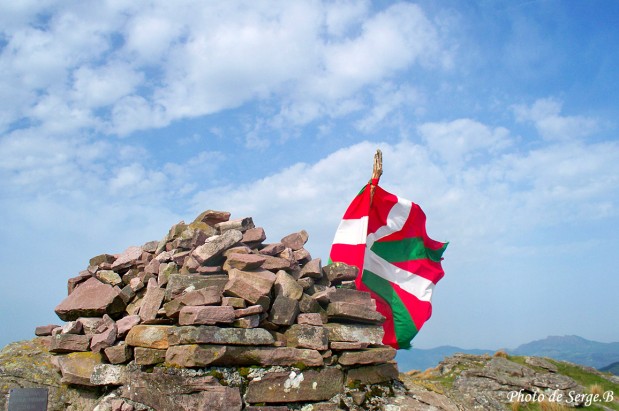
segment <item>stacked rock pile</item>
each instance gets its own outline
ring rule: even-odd
[[[309,235],[304,231],[291,234],[276,243],[267,244],[264,229],[255,226],[251,218],[231,220],[228,212],[207,210],[189,224],[181,222],[173,226],[162,240],[129,248],[119,255],[104,254],[92,258],[87,269],[68,281],[68,297],[54,309],[64,324],[36,327],[36,336],[47,336],[55,362],[66,384],[97,387],[109,394],[101,409],[120,410],[146,409],[165,410],[267,410],[306,409],[310,410],[371,409],[380,403],[380,396],[398,376],[394,349],[381,345],[383,316],[377,312],[370,294],[354,289],[357,268],[338,263],[324,266],[304,248]]]

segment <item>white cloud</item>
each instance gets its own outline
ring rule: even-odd
[[[217,6],[215,10],[204,8],[194,12],[202,19],[193,21],[186,41],[171,52],[168,64],[165,70],[164,87],[157,90],[156,96],[172,118],[187,117],[211,113],[227,108],[238,106],[255,97],[267,97],[284,83],[305,75],[316,57],[314,53],[319,17],[318,10],[307,3],[278,3],[277,7],[258,7],[248,8],[242,3],[227,2]]]
[[[30,118],[42,126],[40,132],[50,133],[54,134],[59,133],[73,132],[88,127],[94,127],[100,122],[92,115],[91,111],[78,105],[74,105],[55,94],[42,96],[33,107],[29,110]]]
[[[190,12],[187,8],[177,3],[161,3],[158,8],[153,5],[145,10],[141,10],[139,14],[134,15],[128,22],[125,30],[125,43],[123,52],[126,52],[136,63],[153,64],[158,64],[165,60],[166,55],[173,43],[180,41],[179,37],[183,34],[183,14],[179,15],[179,9],[184,13]],[[177,18],[169,18],[173,16]]]
[[[375,83],[386,78],[416,62],[436,63],[435,58],[442,50],[435,28],[417,5],[398,3],[368,19],[362,25],[361,32],[358,36],[327,44],[324,53],[323,69],[311,78],[303,89],[303,93],[312,93],[331,99],[339,99],[347,96],[364,86]]]
[[[143,73],[137,72],[128,63],[115,62],[111,62],[103,66],[93,67],[84,66],[80,67],[73,72],[73,98],[78,105],[91,108],[95,108],[110,105],[123,97],[133,93],[136,87],[144,81],[144,77]]]
[[[112,107],[111,123],[107,130],[120,136],[125,136],[136,130],[161,127],[169,123],[164,107],[153,103],[142,96],[136,95],[130,95],[122,98]]]
[[[0,26],[6,30],[14,30],[14,29],[30,22],[35,19],[37,15],[48,11],[51,5],[54,3],[53,0],[25,0],[17,2],[0,2]]]
[[[507,147],[511,144],[509,137],[509,131],[503,127],[491,127],[470,119],[459,119],[450,122],[432,123],[424,123],[418,127],[419,133],[430,149],[448,164],[459,166],[489,153],[494,154]]]
[[[0,90],[11,99],[11,105],[1,103],[0,128],[24,124],[33,117],[45,127],[46,122],[65,124],[63,131],[88,129],[126,136],[134,131],[165,126],[176,120],[211,114],[256,101],[274,104],[281,118],[271,124],[305,124],[319,117],[341,116],[365,108],[360,92],[415,66],[442,67],[444,48],[433,24],[418,6],[407,3],[395,3],[373,14],[367,1],[261,3],[237,1],[220,3],[146,4],[105,3],[89,6],[84,4],[46,9],[48,18],[39,22],[36,8],[12,12],[24,15],[29,24],[5,29],[6,44],[0,56]],[[42,109],[51,101],[63,101],[66,107],[56,114]],[[372,116],[382,116],[376,107]],[[57,124],[49,128],[60,130]]]
[[[193,200],[195,213],[204,207],[230,210],[235,217],[253,216],[256,223],[268,228],[274,227],[274,241],[293,230],[306,229],[314,239],[310,248],[325,258],[334,230],[348,203],[370,176],[373,154],[376,148],[382,148],[384,161],[384,172],[381,182],[384,188],[420,204],[428,215],[428,229],[431,236],[458,244],[454,252],[460,259],[480,262],[489,253],[513,253],[533,231],[550,227],[566,230],[585,222],[618,214],[619,193],[619,144],[613,143],[547,145],[519,153],[506,154],[500,150],[506,146],[507,130],[466,119],[445,123],[436,135],[444,140],[420,145],[405,140],[394,144],[363,142],[337,151],[315,164],[297,164],[263,179],[236,186],[226,186],[200,192]],[[485,153],[484,161],[455,161],[452,167],[442,167],[433,156],[434,152],[450,145],[456,146],[447,156],[473,156],[477,150]],[[582,240],[578,237],[567,237],[562,240],[566,247]],[[460,143],[452,141],[460,135],[465,137]]]
[[[338,37],[348,35],[351,28],[355,27],[357,22],[365,18],[369,12],[370,1],[366,1],[342,0],[326,3],[326,12],[325,20],[328,34]]]
[[[0,158],[0,173],[5,193],[10,196],[27,197],[42,192],[50,192],[54,193],[72,191],[80,191],[86,187],[96,192],[99,186],[95,174],[102,170],[98,167],[109,153],[109,145],[104,142],[95,142],[79,137],[64,137],[34,129],[25,131],[17,131],[0,139],[0,150],[3,154]]]
[[[585,137],[594,133],[599,130],[600,126],[598,120],[584,116],[561,116],[562,102],[552,98],[537,99],[530,107],[525,105],[514,105],[513,108],[517,120],[521,122],[529,122],[533,123],[539,133],[544,139],[551,140],[568,140],[576,138]]]
[[[372,91],[372,102],[368,114],[356,122],[355,126],[361,131],[367,133],[373,131],[391,115],[404,108],[420,104],[422,100],[421,94],[413,87],[405,84],[397,86],[390,83],[386,83],[378,86]]]

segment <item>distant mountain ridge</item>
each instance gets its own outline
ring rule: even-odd
[[[614,363],[619,362],[619,342],[605,343],[593,341],[574,335],[568,336],[553,336],[523,344],[514,349],[504,349],[508,353],[514,355],[534,356],[547,357],[601,369],[608,367],[608,371],[616,374],[619,365]],[[396,356],[401,373],[411,370],[424,370],[435,366],[446,357],[450,356],[456,353],[475,354],[491,354],[498,350],[478,349],[464,349],[452,346],[441,346],[436,348],[426,349],[413,348],[409,350],[400,350]],[[610,367],[614,364],[614,368]]]
[[[424,349],[412,348],[408,350],[399,350],[396,357],[400,372],[406,372],[412,370],[423,370],[434,367],[445,358],[451,356],[456,353],[474,354],[475,355],[490,354],[496,351],[494,350],[476,349],[464,349],[453,346],[442,346],[429,349]]]
[[[615,375],[619,376],[619,362],[615,362],[607,366],[600,368],[599,370],[603,372],[609,372]]]
[[[619,342],[605,343],[593,341],[574,335],[568,336],[550,336],[544,339],[534,341],[521,345],[513,350],[507,350],[509,354],[520,355],[527,355],[547,357],[559,360],[567,361],[600,369],[613,363],[619,361]]]

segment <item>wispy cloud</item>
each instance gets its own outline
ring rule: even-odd
[[[562,102],[556,99],[550,98],[536,100],[531,106],[523,105],[514,105],[513,108],[517,121],[532,123],[535,127],[540,135],[545,139],[554,140],[560,139],[565,140],[588,136],[594,133],[600,129],[599,120],[585,116],[578,115],[572,116],[564,116],[560,114],[562,107]]]

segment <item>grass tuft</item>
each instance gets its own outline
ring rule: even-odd
[[[588,389],[589,393],[593,394],[594,395],[598,395],[601,397],[604,393],[605,392],[604,387],[600,384],[597,383],[589,385]]]
[[[541,411],[561,411],[568,410],[568,407],[557,402],[553,402],[546,400],[539,403]]]

